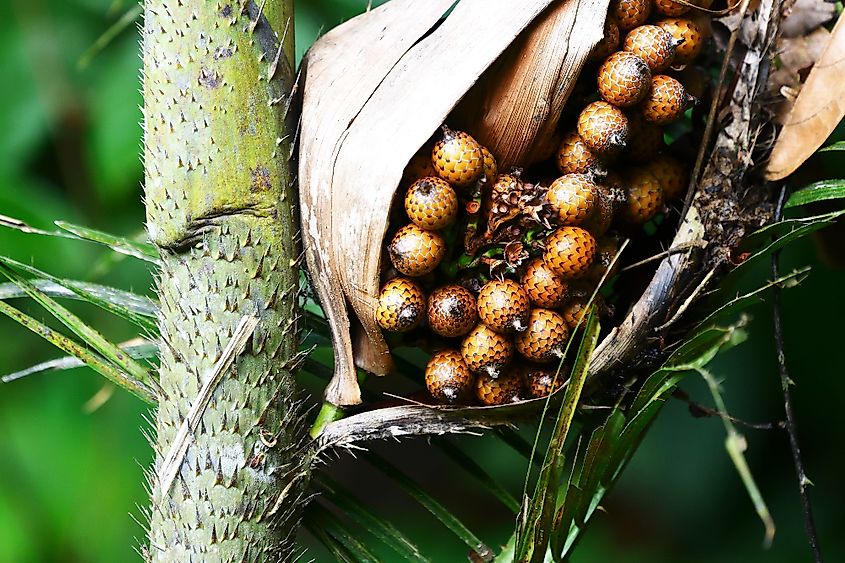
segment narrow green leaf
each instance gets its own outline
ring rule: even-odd
[[[845,213],[845,209],[828,213],[806,217],[787,218],[763,227],[746,236],[741,243],[741,248],[754,252],[735,270],[744,269],[748,263],[757,257],[766,256],[800,238],[825,227],[831,224]]]
[[[333,529],[332,525],[323,518],[324,512],[322,513],[316,508],[317,502],[310,502],[303,515],[303,525],[318,541],[332,553],[335,561],[349,563],[359,563],[360,559],[356,555],[351,548],[336,538],[335,534],[330,533]]]
[[[130,292],[98,284],[73,280],[61,280],[63,285],[42,279],[34,279],[29,281],[40,291],[52,297],[66,298],[78,300],[82,299],[76,290],[80,290],[117,307],[121,307],[135,314],[151,318],[156,318],[158,313],[158,304],[148,297]],[[0,288],[0,300],[26,297],[27,293],[14,283],[1,283]]]
[[[309,504],[307,511],[316,525],[326,532],[337,541],[354,557],[353,561],[360,563],[380,563],[380,559],[372,553],[364,543],[359,540],[360,532],[349,530],[340,519],[324,507],[318,502],[313,502]]]
[[[365,459],[397,484],[410,496],[427,510],[457,537],[484,559],[491,559],[495,553],[487,546],[445,507],[433,498],[411,478],[406,475],[400,470],[381,457],[371,452],[362,454]]]
[[[142,12],[142,4],[135,4],[127,11],[114,23],[106,29],[84,53],[79,58],[77,62],[77,69],[82,70],[87,68],[92,60],[119,35],[135,21],[138,19]]]
[[[112,364],[78,343],[46,326],[0,300],[0,312],[8,316],[26,328],[37,334],[64,352],[72,355],[117,385],[129,391],[153,406],[157,401],[156,393],[143,381],[136,379],[119,370]]]
[[[817,152],[840,151],[845,151],[845,141],[839,141],[829,146],[827,146],[819,149]]]
[[[104,245],[119,253],[127,255],[155,264],[159,263],[160,256],[155,246],[149,243],[136,241],[125,237],[114,235],[86,227],[77,225],[62,221],[56,221],[55,224],[62,229],[74,235],[79,238]]]
[[[786,209],[820,201],[845,198],[845,180],[839,179],[830,179],[813,183],[791,194],[784,206]]]

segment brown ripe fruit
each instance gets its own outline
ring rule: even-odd
[[[614,207],[609,190],[600,186],[598,191],[598,195],[594,213],[581,225],[595,237],[604,235],[608,230],[613,222],[614,214]]]
[[[652,78],[651,88],[640,106],[640,110],[645,120],[659,125],[668,124],[683,116],[684,111],[694,103],[695,99],[690,96],[679,81],[667,75],[657,75]]]
[[[542,258],[536,258],[528,264],[521,278],[522,285],[526,293],[533,304],[540,307],[552,309],[559,307],[565,300],[568,294],[568,284],[556,275],[545,263]]]
[[[447,181],[435,176],[430,176],[415,181],[407,191],[404,203],[405,210],[410,220],[420,228],[428,230],[436,230],[441,229],[451,224],[456,220],[458,212],[458,200],[457,195]]]
[[[470,135],[462,131],[454,131],[444,127],[442,138],[434,146],[432,150],[432,164],[441,178],[457,186],[465,186],[477,180],[484,171],[484,158],[481,145],[474,140]]]
[[[664,200],[663,192],[657,179],[644,168],[634,168],[628,175],[628,183],[627,203],[622,212],[622,216],[627,222],[637,225],[641,225],[652,219],[663,207]]]
[[[421,178],[437,175],[431,160],[431,151],[424,146],[411,158],[404,171],[403,178],[404,182],[412,183]]]
[[[523,383],[525,388],[530,396],[536,398],[544,398],[563,387],[568,369],[566,367],[562,367],[559,372],[555,369],[546,368],[539,366],[528,366],[523,371]]]
[[[644,24],[647,20],[651,12],[652,5],[650,0],[612,0],[609,9],[609,13],[616,21],[620,30],[626,31]]]
[[[513,370],[509,370],[498,377],[492,377],[486,374],[480,374],[475,382],[476,397],[484,405],[488,406],[503,405],[519,401],[522,388],[522,379],[517,371]]]
[[[453,337],[462,336],[469,332],[477,323],[477,316],[476,301],[472,293],[468,289],[456,284],[442,287],[433,291],[429,297],[427,313],[429,326],[436,334],[446,337]]]
[[[592,263],[596,249],[596,242],[594,237],[585,229],[575,226],[565,226],[559,228],[546,238],[545,245],[544,262],[553,272],[564,280],[574,279],[584,275]]]
[[[683,18],[666,18],[659,21],[655,24],[670,33],[677,43],[673,65],[679,66],[688,64],[698,57],[703,47],[704,41],[704,35],[701,29],[696,23],[689,19]]]
[[[597,156],[591,152],[589,148],[580,137],[577,131],[573,130],[565,134],[556,154],[556,160],[558,168],[562,174],[578,173],[582,174],[590,172],[601,166],[601,162]]]
[[[540,363],[546,363],[562,356],[569,334],[568,328],[563,318],[557,313],[547,309],[538,308],[532,310],[529,318],[528,329],[516,337],[515,342],[517,351],[527,359]]]
[[[391,332],[405,332],[417,327],[424,317],[425,311],[425,296],[419,285],[407,278],[395,278],[385,284],[380,291],[375,316],[380,327]]]
[[[430,394],[438,400],[450,403],[466,401],[472,394],[475,384],[475,377],[464,361],[460,352],[453,350],[443,350],[435,353],[427,364],[425,372],[425,383]]]
[[[524,290],[517,282],[508,279],[500,280],[495,279],[486,283],[479,292],[477,300],[479,318],[486,326],[495,331],[506,334],[525,330],[530,308],[529,298]]]
[[[647,64],[652,73],[663,72],[671,66],[675,58],[676,46],[676,41],[668,31],[656,25],[642,25],[630,31],[624,40],[623,49],[641,57]]]
[[[608,16],[605,21],[603,38],[594,48],[589,58],[595,61],[599,61],[603,60],[618,49],[620,40],[620,32],[619,27],[616,22],[612,17]]]
[[[493,378],[498,377],[509,364],[514,354],[514,344],[508,337],[494,331],[483,324],[479,324],[462,340],[461,353],[469,369],[474,372],[481,373]]]
[[[618,107],[628,107],[636,104],[642,100],[648,92],[651,77],[651,73],[645,60],[635,54],[625,51],[617,51],[608,57],[599,68],[597,80],[599,94],[606,101]]]
[[[564,306],[561,310],[561,315],[569,329],[575,331],[579,326],[583,326],[584,320],[587,316],[590,310],[597,312],[601,309],[601,304],[604,300],[600,294],[596,294],[592,304],[588,309],[586,306],[593,291],[586,291],[584,295],[573,299]]]
[[[662,189],[665,201],[670,202],[676,200],[682,196],[688,187],[688,171],[685,165],[677,159],[669,155],[661,154],[654,159],[645,166],[646,170],[656,178]]]
[[[582,223],[592,215],[596,209],[598,196],[598,186],[584,174],[570,173],[560,177],[553,181],[547,192],[547,199],[562,225],[578,225]]]
[[[657,12],[660,14],[673,17],[682,15],[686,13],[690,10],[690,6],[679,3],[672,0],[654,0],[654,6]]]
[[[600,157],[607,157],[615,155],[626,146],[629,136],[628,119],[622,111],[609,103],[602,101],[597,101],[586,106],[579,115],[577,126],[578,134],[592,152]]]
[[[585,276],[586,280],[598,284],[607,272],[606,280],[609,280],[615,274],[618,269],[618,262],[614,265],[612,270],[607,274],[611,264],[618,251],[618,242],[614,238],[608,237],[597,240],[597,247],[596,256],[591,267]]]
[[[491,185],[495,183],[498,173],[497,163],[494,156],[487,148],[482,146],[481,148],[483,159],[483,174],[488,184]]]
[[[446,244],[440,235],[434,232],[424,230],[413,224],[409,224],[399,229],[388,246],[388,252],[392,263],[396,270],[405,275],[415,277],[424,275],[434,270],[439,264],[446,252]]]

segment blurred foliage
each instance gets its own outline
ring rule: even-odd
[[[81,70],[77,62],[101,34],[136,4],[118,0],[12,0],[0,3],[0,64],[5,76],[0,105],[0,212],[47,229],[58,218],[133,237],[142,231],[138,35],[131,25]],[[141,507],[147,504],[143,473],[153,457],[143,435],[148,408],[128,393],[116,392],[101,408],[89,413],[85,404],[102,389],[103,380],[85,368],[59,374],[42,374],[0,387],[0,561],[127,561],[143,540]],[[747,459],[779,528],[771,550],[761,549],[762,528],[723,447],[724,431],[720,420],[692,417],[683,402],[669,402],[572,561],[808,561],[796,482],[784,432],[740,429],[748,439]],[[845,274],[828,264],[841,262],[842,228],[833,227],[824,239],[804,240],[783,252],[782,272],[807,264],[814,266],[809,278],[783,295],[787,359],[795,383],[794,399],[808,472],[816,487],[813,493],[821,542],[829,560],[845,560],[838,524],[845,520],[845,484],[841,481],[840,448],[833,432],[845,427],[845,415],[839,405],[845,389],[843,356],[838,353],[845,302],[840,296]],[[512,530],[513,514],[476,483],[457,473],[438,449],[420,440],[378,445],[373,449],[413,476],[491,546],[505,542]],[[724,396],[732,415],[757,422],[781,420],[783,416],[768,304],[754,307],[749,341],[718,358],[710,368],[724,380]],[[0,253],[60,275],[149,293],[153,280],[144,264],[103,251],[95,245],[0,230]],[[465,548],[370,465],[345,455],[331,463],[330,473],[403,529],[436,560],[447,560]],[[297,3],[297,57],[320,33],[364,10],[366,0],[305,0]],[[461,437],[452,441],[515,494],[521,489],[526,460],[496,440]],[[0,325],[0,372],[6,373],[58,355],[53,348],[4,318]],[[116,341],[134,336],[133,327],[90,306],[73,303],[67,305]],[[840,153],[821,153],[797,175],[801,184],[845,174]],[[711,404],[705,384],[689,377],[682,387],[700,402]],[[766,264],[758,264],[741,289],[752,289],[769,276]],[[303,538],[318,562],[331,559],[307,534]],[[36,305],[14,303],[40,320],[46,316]]]

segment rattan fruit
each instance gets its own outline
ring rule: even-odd
[[[673,0],[653,0],[655,10],[660,14],[674,17],[682,15],[686,13],[691,9],[690,6],[682,4]]]
[[[599,93],[604,100],[618,107],[628,107],[636,104],[642,100],[648,92],[650,83],[651,73],[645,60],[633,53],[626,51],[617,51],[608,57],[599,68],[597,81]]]
[[[597,240],[597,248],[595,258],[591,267],[585,276],[585,280],[598,284],[603,278],[608,279],[614,275],[618,269],[618,261],[614,264],[612,270],[610,267],[618,251],[618,243],[614,238],[608,237]]]
[[[392,263],[396,270],[405,275],[415,277],[424,275],[434,270],[439,264],[446,252],[446,244],[440,235],[434,232],[424,230],[413,224],[409,224],[398,230],[388,246],[388,252]]]
[[[439,176],[443,179],[457,186],[465,186],[477,180],[484,171],[484,157],[481,146],[468,134],[462,131],[454,131],[444,127],[442,137],[434,146],[432,150],[432,163]]]
[[[420,228],[428,230],[436,230],[441,229],[453,223],[457,217],[458,211],[458,199],[456,193],[446,181],[436,176],[430,176],[419,179],[413,183],[406,194],[404,204],[406,212],[410,220]]]
[[[609,13],[615,20],[620,30],[626,31],[641,25],[645,23],[651,12],[652,5],[650,0],[612,0],[609,9]]]
[[[665,201],[670,202],[676,200],[681,197],[687,188],[688,178],[688,172],[686,166],[677,159],[669,155],[660,154],[645,166],[646,170],[656,178],[662,189]]]
[[[429,297],[427,310],[428,326],[438,335],[446,337],[456,337],[466,335],[476,324],[478,319],[476,301],[472,293],[467,289],[459,285],[454,284],[445,286],[434,290]]]
[[[641,57],[647,64],[652,73],[663,72],[671,66],[675,57],[677,42],[668,31],[656,25],[642,25],[630,31],[624,40],[623,49]]]
[[[597,101],[586,106],[579,114],[577,128],[579,135],[593,153],[600,157],[605,156],[613,156],[625,147],[629,137],[628,119],[622,111],[609,103],[602,101]]]
[[[602,298],[600,294],[596,294],[590,307],[588,309],[587,304],[592,294],[592,291],[582,291],[583,295],[574,298],[567,303],[561,310],[561,316],[569,329],[574,331],[585,322],[589,310],[597,312],[601,309]]]
[[[483,159],[483,175],[489,185],[492,185],[496,180],[498,173],[498,168],[496,160],[494,156],[487,148],[482,146],[481,148]]]
[[[660,126],[643,120],[640,115],[641,122],[632,132],[631,139],[625,152],[625,156],[629,162],[642,163],[650,160],[655,157],[664,146],[664,137],[663,130]]]
[[[482,404],[488,406],[501,405],[515,402],[519,400],[522,389],[522,379],[518,373],[514,370],[510,370],[497,377],[492,377],[486,374],[482,374],[478,376],[475,382],[476,397]]]
[[[563,368],[558,371],[557,369],[538,366],[528,366],[523,371],[523,384],[527,392],[531,397],[538,398],[546,397],[562,387],[565,382],[567,369]]]
[[[425,296],[420,286],[411,280],[399,277],[389,281],[383,286],[379,294],[378,305],[376,312],[376,321],[383,329],[394,332],[405,332],[411,330],[420,324],[425,314]]]
[[[580,225],[595,212],[598,196],[598,186],[587,176],[583,174],[570,173],[562,176],[553,181],[547,192],[548,201],[561,224],[566,225]]]
[[[403,180],[408,183],[412,183],[420,178],[437,175],[431,160],[431,152],[427,147],[423,147],[412,157],[407,165],[403,174]]]
[[[605,19],[603,38],[594,48],[590,56],[591,60],[601,61],[618,49],[620,40],[620,31],[618,25],[611,15]]]
[[[427,389],[432,396],[441,401],[452,403],[466,400],[471,397],[475,386],[475,377],[464,361],[460,352],[453,350],[443,350],[435,353],[427,364],[425,372],[425,381]]]
[[[577,173],[587,173],[594,170],[601,165],[601,161],[596,155],[591,152],[589,148],[580,137],[577,131],[573,130],[565,134],[556,154],[556,160],[558,168],[562,174]]]
[[[528,264],[521,278],[523,288],[533,304],[540,307],[552,309],[559,307],[566,300],[568,293],[568,284],[556,275],[545,263],[542,258],[536,258]]]
[[[622,212],[623,218],[630,223],[638,225],[648,222],[663,208],[664,199],[662,190],[656,178],[644,168],[635,168],[630,171],[627,180],[628,191],[627,196],[627,204]]]
[[[596,249],[596,242],[594,236],[584,229],[576,226],[565,226],[559,228],[546,238],[545,244],[544,262],[552,271],[564,280],[574,279],[584,275],[592,263]]]
[[[538,308],[532,310],[529,318],[527,330],[517,336],[515,340],[516,349],[524,357],[534,362],[545,363],[561,357],[567,342],[569,331],[564,319],[557,313],[548,309]]]
[[[529,298],[525,291],[517,282],[508,279],[500,280],[493,279],[484,285],[478,295],[477,301],[479,318],[486,326],[495,331],[506,334],[525,330],[530,308]]]
[[[688,94],[681,83],[672,77],[665,75],[657,75],[652,78],[651,88],[640,106],[640,110],[645,120],[659,125],[671,123],[681,117],[686,109],[694,103],[694,98]]]
[[[497,332],[480,323],[462,340],[461,353],[468,367],[474,372],[485,374],[491,377],[498,377],[509,364],[514,354],[514,345],[510,338]]]
[[[600,186],[598,192],[595,209],[591,216],[586,219],[581,226],[587,230],[595,237],[601,236],[606,233],[612,224],[614,217],[614,208],[611,195],[608,189]]]
[[[703,47],[704,37],[702,30],[696,23],[689,19],[685,18],[666,18],[655,23],[657,25],[671,34],[677,43],[673,64],[677,66],[689,64],[699,55]]]

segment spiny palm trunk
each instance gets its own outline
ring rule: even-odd
[[[162,252],[158,289],[161,302],[161,400],[156,415],[156,460],[149,534],[149,558],[156,561],[258,561],[288,559],[298,519],[296,509],[308,469],[296,451],[303,432],[294,404],[295,382],[290,367],[296,351],[297,252],[290,159],[291,119],[286,113],[293,76],[293,45],[292,0],[242,1],[181,0],[146,0],[143,34],[146,205],[149,235]],[[164,491],[157,480],[177,432],[242,316],[256,316],[260,322],[241,355],[214,388],[171,486]]]

